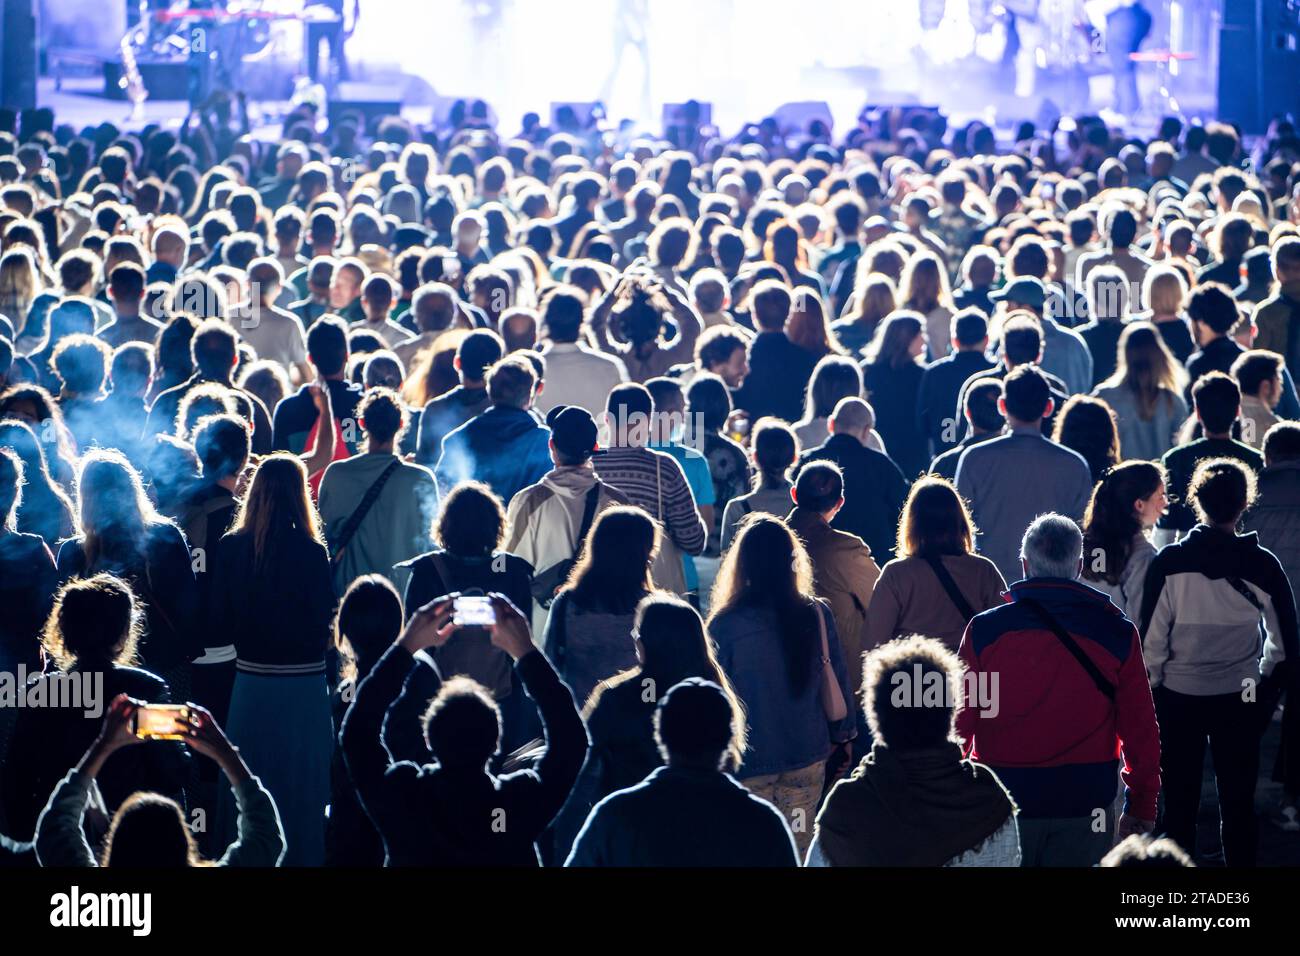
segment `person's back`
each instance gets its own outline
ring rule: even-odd
[[[723,770],[724,758],[734,745],[739,715],[734,699],[714,682],[694,677],[672,687],[655,708],[653,738],[666,762],[635,786],[611,794],[595,806],[576,840],[566,867],[777,867],[798,865],[792,833],[777,807],[751,793]]]
[[[1158,524],[1162,532],[1180,534],[1190,531],[1196,525],[1196,516],[1188,498],[1189,485],[1199,463],[1212,459],[1227,458],[1242,462],[1257,474],[1264,469],[1264,458],[1257,450],[1232,437],[1232,431],[1241,414],[1241,391],[1236,381],[1224,373],[1216,371],[1196,383],[1192,395],[1196,416],[1206,436],[1171,449],[1161,461],[1169,478],[1170,508]]]
[[[1286,631],[1295,627],[1294,603],[1288,611],[1282,592],[1290,588],[1277,557],[1263,548],[1255,535],[1229,535],[1211,527],[1197,526],[1184,539],[1159,551],[1148,572],[1141,620],[1147,667],[1154,686],[1163,686],[1180,694],[1201,696],[1237,694],[1245,683],[1259,681],[1261,652],[1267,661],[1281,660]],[[1269,638],[1261,647],[1261,622]]]
[[[523,359],[511,357],[494,365],[487,376],[491,407],[446,436],[435,472],[441,494],[449,494],[456,485],[466,481],[479,481],[489,486],[503,501],[508,502],[519,492],[536,483],[552,469],[549,449],[550,432],[530,411],[538,389],[539,378],[532,365]]]
[[[546,629],[545,650],[580,704],[585,704],[599,683],[635,666],[638,661],[633,635],[634,610],[625,613],[613,612],[600,606],[585,606],[571,595],[561,594],[552,606]],[[558,649],[562,640],[563,650]]]
[[[799,421],[803,414],[805,390],[819,359],[817,355],[792,343],[783,331],[760,331],[751,346],[749,358],[750,374],[734,397],[736,407],[747,412],[755,419],[772,416],[793,423]]]
[[[1093,865],[1112,843],[1114,820],[1097,829],[1095,810],[1110,807],[1115,798],[1121,752],[1128,798],[1119,831],[1138,823],[1153,827],[1160,784],[1158,731],[1137,629],[1107,597],[1077,581],[1083,562],[1083,536],[1075,522],[1050,513],[1037,519],[1023,538],[1024,579],[1010,588],[1008,604],[975,616],[963,640],[959,654],[973,676],[966,684],[967,707],[958,718],[958,729],[971,757],[993,768],[1019,805],[1026,865]]]
[[[52,605],[57,584],[56,569],[53,558],[43,539],[36,535],[0,529],[0,605],[6,609],[0,624],[0,670],[13,673],[22,662],[32,674],[41,670],[40,640]]]
[[[444,439],[454,431],[489,408],[490,404],[486,389],[481,387],[468,388],[462,385],[426,405],[420,419],[417,459],[419,463],[432,467],[438,463]]]
[[[369,491],[387,471],[391,471],[380,492],[355,532],[335,570],[336,583],[341,584],[372,572],[392,578],[400,589],[405,583],[403,576],[394,570],[398,564],[427,551],[430,546],[429,532],[437,512],[438,496],[433,476],[426,468],[401,461],[390,453],[377,453],[336,462],[327,470],[321,485],[320,510],[328,540],[338,533],[361,506]]]
[[[326,548],[304,534],[285,529],[270,532],[276,539],[277,560],[257,563],[253,532],[234,531],[222,538],[210,560],[213,564],[210,625],[214,636],[229,637],[236,647],[241,664],[253,665],[254,669],[305,666],[323,669],[335,596]],[[294,595],[294,601],[285,601],[285,595]]]
[[[1119,342],[1125,330],[1124,322],[1117,320],[1095,320],[1077,330],[1087,344],[1093,360],[1093,386],[1109,379],[1115,372]]]
[[[829,604],[846,661],[860,661],[864,650],[863,644],[873,591],[881,571],[861,538],[834,529],[830,524],[844,501],[843,477],[834,466],[820,464],[807,467],[800,475],[795,491],[797,506],[786,522],[803,543],[812,565],[815,592]],[[855,667],[850,684],[856,689],[860,681]]]
[[[283,399],[274,410],[274,450],[300,454],[309,449],[318,424],[319,412],[310,392],[311,385],[304,385],[298,392]],[[355,421],[357,407],[363,396],[362,387],[346,381],[329,379],[324,383],[329,391],[331,408],[336,422]],[[342,432],[349,453],[356,453],[356,433],[352,430]]]
[[[865,659],[862,703],[875,743],[851,777],[834,784],[819,814],[806,865],[849,867],[1017,866],[1021,863],[1017,807],[998,776],[988,767],[963,758],[961,747],[954,739],[955,717],[963,705],[959,696],[963,671],[957,656],[933,638],[913,635],[872,651]],[[944,689],[936,705],[917,706],[920,687]]]
[[[477,480],[487,485],[504,500],[508,501],[521,491],[541,480],[551,467],[548,449],[549,431],[524,409],[493,406],[446,437],[436,471],[440,492],[446,494],[462,481]]]
[[[968,623],[961,609],[956,606],[936,574],[929,559],[917,556],[896,559],[885,565],[873,593],[873,609],[867,620],[864,649],[869,651],[891,640],[913,634],[931,635],[952,650],[957,650]],[[963,597],[973,609],[978,612],[1000,605],[1006,587],[1004,579],[990,560],[975,554],[946,554],[937,557]]]
[[[866,364],[863,368],[864,384],[867,396],[877,413],[876,429],[883,440],[891,458],[909,480],[924,471],[929,459],[928,438],[919,431],[917,423],[917,407],[924,368],[916,363],[907,363],[895,369],[883,364]]]
[[[999,407],[1008,420],[1010,431],[1002,437],[967,448],[959,461],[956,482],[959,491],[969,503],[978,532],[978,551],[995,563],[1006,581],[1013,582],[1021,578],[1018,549],[1024,530],[1041,514],[1056,512],[1081,521],[1094,488],[1090,468],[1081,455],[1042,436],[1041,419],[1054,410],[1047,381],[1034,366],[1022,366],[1008,375]]]
[[[89,694],[92,690],[105,703],[124,693],[135,700],[164,704],[173,702],[167,683],[150,672],[131,667],[113,666],[102,669],[79,669],[42,675],[26,689],[27,699],[59,701],[55,707],[20,708],[3,773],[7,836],[28,840],[51,791],[97,737],[103,722],[103,710],[95,714]],[[179,796],[186,782],[187,761],[183,751],[174,743],[154,741],[118,754],[106,763],[98,784],[110,814],[136,790],[147,789]]]
[[[718,661],[732,682],[749,718],[749,746],[739,779],[776,774],[804,767],[827,757],[831,749],[826,730],[827,720],[821,697],[821,684],[816,671],[801,689],[792,687],[786,670],[785,635],[778,618],[770,607],[752,606],[725,612],[710,620],[710,632],[718,646]],[[830,634],[833,656],[840,657],[838,641]],[[827,628],[833,628],[833,619],[820,603],[817,610],[830,620]]]
[[[147,316],[137,314],[133,316],[116,316],[111,324],[99,330],[96,335],[113,349],[129,343],[140,343],[153,345],[164,326],[159,322]]]
[[[492,646],[509,654],[515,662],[515,672],[541,713],[547,747],[518,771],[497,777],[486,770],[487,761],[499,751],[501,714],[481,686],[461,678],[436,687],[436,697],[425,718],[425,735],[435,762],[427,765],[393,761],[380,738],[386,715],[414,667],[414,654],[436,647],[453,627],[450,601],[420,610],[359,688],[356,699],[344,722],[341,739],[348,770],[363,804],[385,840],[387,866],[539,866],[535,842],[561,808],[587,755],[587,734],[568,691],[532,641],[526,621],[508,599],[498,594],[491,596],[497,624],[488,629]]]
[[[845,503],[832,522],[834,528],[857,536],[866,543],[878,565],[892,557],[898,517],[907,495],[908,483],[898,465],[885,455],[866,446],[874,417],[869,406],[860,399],[849,398],[842,401],[832,417],[832,435],[823,446],[805,453],[798,462],[796,474],[813,462],[828,461],[837,464],[843,473]]]
[[[685,770],[662,766],[636,786],[609,795],[592,811],[596,826],[590,823],[566,865],[577,867],[657,867],[690,868],[712,867],[743,868],[797,866],[797,861],[787,825],[775,807],[752,794],[728,774],[715,771]]]
[[[1293,591],[1300,591],[1300,457],[1279,457],[1284,453],[1289,456],[1300,450],[1299,431],[1294,425],[1287,425],[1270,433],[1265,445],[1267,465],[1258,478],[1259,499],[1245,517],[1243,527],[1258,534],[1261,546],[1270,551],[1278,558],[1291,583]],[[1273,457],[1268,457],[1270,441],[1276,442]]]
[[[1126,460],[1158,461],[1174,447],[1179,430],[1187,419],[1187,406],[1182,396],[1174,391],[1162,388],[1156,398],[1149,417],[1144,417],[1139,398],[1136,392],[1124,384],[1100,387],[1093,392],[1093,396],[1107,403],[1115,413],[1118,424],[1122,458]]]

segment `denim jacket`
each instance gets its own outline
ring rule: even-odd
[[[748,718],[749,746],[737,777],[743,779],[801,769],[828,758],[834,744],[849,741],[856,735],[855,700],[833,618],[824,601],[817,602],[825,623],[832,667],[850,712],[844,720],[829,725],[821,697],[820,635],[814,635],[811,677],[798,695],[792,692],[787,675],[781,635],[773,610],[766,607],[746,607],[720,614],[710,625],[711,635],[717,644],[719,661],[743,703]]]

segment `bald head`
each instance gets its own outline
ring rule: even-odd
[[[440,332],[450,328],[456,319],[459,308],[459,298],[454,289],[444,283],[429,283],[417,290],[412,299],[412,313],[417,326],[422,333]]]
[[[829,421],[829,429],[832,434],[850,436],[865,444],[875,424],[874,409],[862,398],[850,397],[842,400],[836,408]]]

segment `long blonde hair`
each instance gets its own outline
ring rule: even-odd
[[[1118,344],[1118,361],[1116,373],[1102,386],[1108,388],[1125,387],[1136,396],[1140,418],[1145,421],[1151,420],[1162,397],[1168,404],[1182,387],[1182,376],[1177,362],[1154,325],[1149,322],[1132,322],[1127,324]]]
[[[860,325],[866,325],[872,333],[880,323],[898,309],[898,292],[894,281],[887,275],[876,273],[867,276],[859,285],[853,296],[853,310],[849,318]]]
[[[16,329],[16,334],[21,336],[32,304],[44,287],[35,255],[25,246],[15,246],[0,256],[0,312],[11,317]]]
[[[273,536],[286,529],[291,529],[324,546],[324,541],[318,512],[310,497],[305,466],[299,457],[286,453],[275,453],[261,460],[252,476],[247,493],[241,503],[230,532],[248,534],[252,537],[255,566],[260,566],[270,559],[275,546]]]

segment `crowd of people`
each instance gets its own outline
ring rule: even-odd
[[[895,116],[889,140],[862,130],[781,138],[763,123],[732,139],[611,141],[527,124],[517,137],[499,136],[476,105],[441,130],[347,114],[329,124],[301,105],[269,141],[218,113],[179,129],[70,128],[43,110],[0,116],[0,669],[18,689],[0,708],[0,861],[51,866],[930,866],[1255,865],[1264,827],[1300,831],[1300,658],[1294,590],[1300,576],[1300,139],[1286,122],[1250,145],[1230,125],[1166,123],[1147,141],[1081,116],[1068,134],[1023,127],[1013,135],[920,112]],[[1197,845],[1206,747],[1217,786],[1220,845]],[[1281,805],[1256,808],[1261,762],[1281,785]],[[150,733],[150,715],[183,703],[170,732]],[[94,693],[68,701],[69,680]]]

